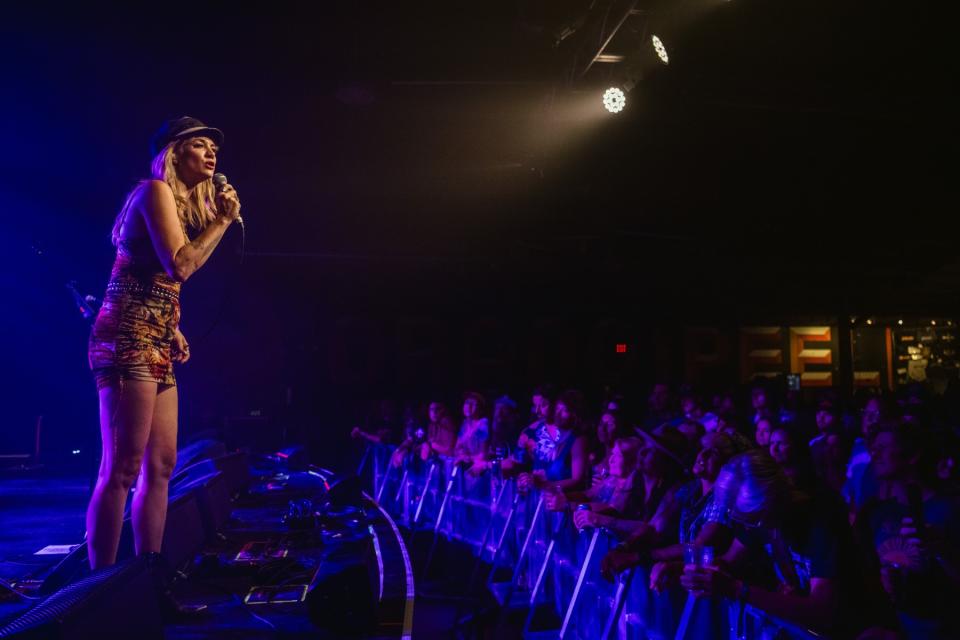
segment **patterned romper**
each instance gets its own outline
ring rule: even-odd
[[[180,283],[167,275],[156,254],[149,237],[119,241],[116,258],[103,302],[90,335],[88,352],[89,364],[99,389],[131,379],[157,382],[161,385],[175,385],[171,352],[171,344],[180,320]]]

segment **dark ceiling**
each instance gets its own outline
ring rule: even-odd
[[[336,280],[361,288],[380,281],[380,293],[468,300],[496,292],[499,302],[549,304],[558,295],[573,294],[566,304],[647,304],[714,309],[719,316],[735,307],[808,313],[847,311],[952,311],[960,288],[954,179],[956,54],[946,19],[932,3],[842,2],[835,0],[696,0],[668,3],[539,0],[526,2],[321,3],[300,9],[231,3],[107,11],[84,5],[6,17],[2,24],[5,105],[0,131],[16,152],[3,158],[2,187],[9,201],[29,201],[65,226],[59,248],[68,261],[93,260],[98,274],[111,257],[103,239],[125,190],[146,168],[146,141],[161,119],[189,112],[227,131],[221,166],[241,191],[249,230],[247,265],[267,279],[294,275],[299,284]],[[600,92],[629,73],[638,80],[624,112],[613,117],[600,110]],[[604,49],[628,60],[583,68],[631,5],[636,9]],[[24,235],[45,235],[47,214],[15,216]],[[654,31],[662,34],[670,53],[669,67],[657,63],[647,42]],[[579,27],[559,43],[556,36],[572,25]]]

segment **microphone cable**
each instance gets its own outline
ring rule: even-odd
[[[239,219],[241,233],[240,238],[240,244],[239,259],[231,277],[229,278],[224,290],[219,307],[209,327],[197,338],[197,342],[205,342],[221,321],[228,305],[232,297],[233,292],[240,277],[240,273],[245,260],[245,227],[241,219]]]

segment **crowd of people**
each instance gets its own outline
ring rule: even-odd
[[[651,590],[681,586],[693,594],[737,600],[796,625],[838,637],[885,638],[960,638],[960,626],[950,610],[960,583],[960,484],[958,480],[958,425],[946,404],[914,386],[896,394],[872,393],[856,397],[845,407],[833,392],[782,393],[762,379],[746,389],[744,403],[732,392],[706,398],[687,386],[675,392],[666,384],[653,385],[644,407],[631,406],[628,396],[611,394],[591,412],[581,392],[540,386],[531,393],[529,419],[511,397],[501,396],[490,405],[483,393],[467,392],[457,416],[439,398],[430,401],[422,418],[412,407],[401,413],[385,402],[377,420],[351,434],[368,442],[396,444],[391,465],[443,455],[455,458],[469,476],[494,470],[516,480],[519,490],[540,489],[550,511],[570,510],[577,528],[604,527],[622,541],[602,559],[602,572],[609,578],[638,565],[648,569]],[[690,549],[712,551],[708,562],[691,561]]]

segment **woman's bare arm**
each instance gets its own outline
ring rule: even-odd
[[[172,278],[180,282],[184,281],[192,275],[205,263],[221,240],[227,228],[234,219],[227,216],[219,216],[212,222],[192,241],[187,241],[180,222],[173,193],[168,185],[158,180],[151,180],[146,183],[137,198],[137,205],[143,216],[151,241],[165,271]]]
[[[430,448],[438,454],[448,456],[453,455],[457,438],[456,430],[451,426],[444,425],[438,430],[436,439],[429,442]]]
[[[571,477],[566,479],[557,481],[544,483],[541,488],[558,489],[562,491],[575,491],[585,487],[589,479],[589,473],[590,469],[588,459],[587,440],[584,436],[580,436],[573,442],[571,453]]]
[[[772,615],[803,626],[818,629],[829,629],[836,622],[835,617],[837,611],[838,593],[834,580],[822,578],[811,578],[809,596],[803,596],[767,591],[760,588],[750,589],[746,602]]]

